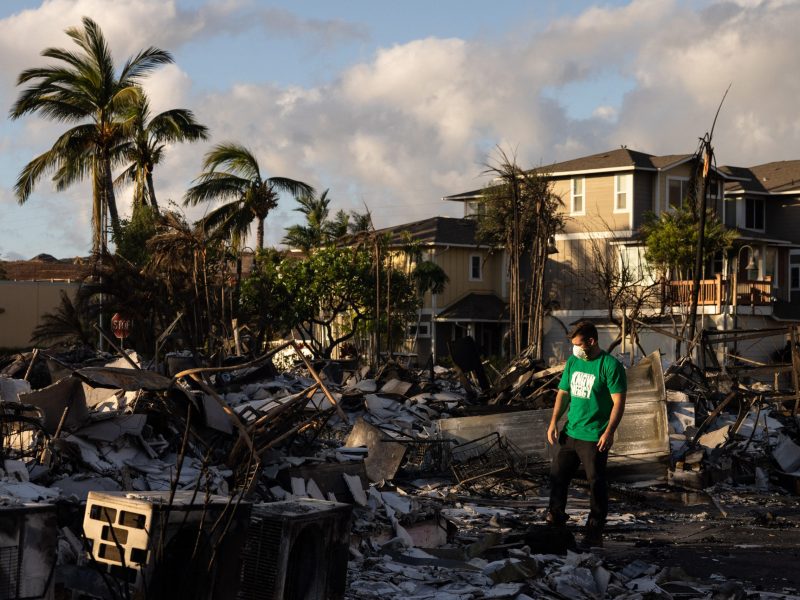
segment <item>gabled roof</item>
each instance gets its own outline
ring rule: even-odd
[[[654,169],[652,162],[653,155],[625,148],[620,148],[601,153],[543,166],[535,170],[553,174],[568,172],[606,169],[627,168]]]
[[[458,321],[468,322],[473,321],[495,322],[508,321],[509,316],[506,303],[493,293],[489,292],[471,292],[453,302],[437,315],[437,320]]]
[[[412,239],[426,245],[478,246],[476,239],[476,224],[474,220],[462,218],[434,217],[431,218],[378,230],[378,233],[390,235],[389,245],[399,245],[405,243],[404,231],[409,233]]]
[[[747,181],[733,182],[725,186],[725,191],[733,193],[740,192],[765,193],[777,194],[796,191],[800,192],[800,160],[788,160],[767,163],[748,168],[736,167],[722,167],[733,173],[741,174],[742,177],[748,177]]]

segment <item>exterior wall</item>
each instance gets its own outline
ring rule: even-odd
[[[655,211],[654,194],[656,174],[652,172],[642,171],[634,171],[633,190],[633,229],[636,230],[644,223],[646,214]]]
[[[603,308],[602,297],[593,287],[592,276],[594,261],[594,247],[595,243],[601,253],[613,251],[609,244],[610,239],[600,238],[598,239],[558,239],[555,244],[558,252],[551,256],[547,266],[545,283],[548,298],[558,305],[559,310],[583,310]]]
[[[667,205],[668,199],[667,193],[668,191],[668,179],[675,178],[690,179],[693,173],[693,164],[690,162],[676,166],[668,171],[659,172],[656,180],[655,201],[654,207],[656,208],[656,212],[659,213],[663,211]]]
[[[765,197],[765,223],[766,237],[774,239],[788,240],[800,244],[800,198],[788,196]]]
[[[584,215],[571,214],[571,184],[572,178],[560,178],[555,180],[553,186],[553,192],[561,197],[564,205],[562,210],[566,218],[564,233],[583,233],[589,231],[606,231],[610,229],[620,231],[630,230],[631,218],[630,212],[614,212],[615,187],[614,180],[614,173],[596,175],[586,174],[584,181]],[[623,174],[633,174],[631,170]]]
[[[0,281],[0,317],[0,348],[27,348],[31,346],[30,338],[34,329],[40,322],[43,314],[50,312],[60,304],[60,294],[63,290],[73,297],[81,285],[77,283],[59,282],[16,281]]]
[[[428,258],[436,263],[447,273],[449,280],[443,293],[436,295],[436,310],[439,311],[470,292],[492,292],[502,299],[507,299],[507,292],[505,283],[506,273],[503,252],[498,252],[490,255],[487,249],[452,247],[444,248],[435,248]],[[477,281],[470,279],[470,258],[474,255],[480,255],[482,262],[482,279]],[[429,309],[433,306],[430,292],[425,294],[423,308]]]

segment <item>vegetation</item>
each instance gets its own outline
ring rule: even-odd
[[[641,229],[642,235],[647,248],[645,256],[649,264],[664,278],[687,279],[692,275],[699,235],[696,215],[688,202],[681,207],[674,210],[662,212],[660,216],[650,213]],[[705,236],[703,248],[703,263],[705,264],[719,252],[730,248],[738,235],[735,230],[727,229],[719,220],[710,208],[707,212],[705,227]]]
[[[237,143],[224,143],[216,146],[206,154],[203,165],[204,172],[198,177],[196,184],[187,191],[184,204],[195,205],[201,202],[224,200],[229,201],[205,216],[204,222],[209,230],[222,237],[237,236],[244,241],[254,220],[257,226],[256,245],[258,249],[264,248],[264,223],[268,214],[277,206],[280,192],[286,192],[295,197],[313,195],[314,189],[306,183],[283,177],[272,177],[264,178],[257,159],[249,149]]]
[[[112,181],[112,169],[115,159],[115,148],[124,140],[125,132],[119,116],[137,97],[137,86],[141,79],[158,66],[172,62],[172,56],[167,52],[153,47],[147,48],[128,60],[118,74],[107,43],[98,25],[88,17],[83,17],[83,28],[68,28],[66,33],[78,47],[79,51],[54,48],[46,48],[41,55],[57,62],[53,65],[28,69],[19,74],[17,85],[29,85],[20,94],[10,111],[11,118],[16,119],[27,114],[38,113],[49,119],[76,125],[60,136],[49,150],[36,157],[23,168],[14,187],[20,205],[28,200],[36,184],[43,176],[53,173],[53,182],[59,191],[87,177],[92,181],[93,253],[103,250],[103,215],[108,212],[114,233],[119,234],[120,224]]]
[[[149,205],[157,213],[159,209],[153,179],[153,169],[163,158],[165,146],[169,143],[205,140],[208,136],[208,128],[196,122],[192,112],[185,109],[173,109],[151,116],[149,101],[143,90],[137,87],[132,102],[122,110],[126,141],[115,149],[116,153],[129,163],[127,167],[115,180],[115,185],[134,184],[133,207]]]
[[[74,303],[66,292],[62,290],[59,306],[52,312],[43,316],[41,322],[34,330],[30,341],[35,344],[51,344],[56,342],[73,343],[88,345],[92,344],[92,333],[84,312]]]
[[[515,356],[522,352],[523,328],[527,325],[527,344],[535,346],[537,358],[541,355],[542,330],[545,305],[544,290],[545,264],[555,236],[563,227],[563,219],[558,210],[563,201],[552,192],[552,183],[546,174],[535,171],[525,171],[517,165],[514,157],[498,148],[497,160],[487,166],[486,172],[494,176],[494,181],[485,189],[483,201],[486,207],[478,221],[478,238],[492,249],[502,248],[509,255],[509,306],[511,325],[511,351]]]
[[[251,331],[251,351],[261,351],[268,340],[301,334],[317,356],[327,358],[344,345],[357,349],[371,336],[383,349],[397,347],[425,292],[440,293],[448,278],[437,265],[414,258],[414,268],[396,269],[385,239],[375,233],[370,214],[340,210],[331,216],[329,190],[317,196],[310,184],[284,177],[268,177],[251,148],[236,142],[217,143],[204,156],[200,174],[183,196],[184,205],[223,202],[194,224],[173,206],[164,211],[157,198],[153,175],[170,144],[208,139],[209,132],[188,109],[174,109],[153,115],[141,82],[154,68],[173,61],[170,53],[154,48],[142,50],[117,70],[99,26],[87,17],[80,27],[66,30],[78,50],[48,48],[42,53],[56,64],[24,71],[17,82],[25,87],[10,112],[13,119],[32,113],[73,125],[48,151],[33,159],[20,173],[16,189],[20,203],[27,201],[42,176],[51,175],[58,191],[85,179],[91,180],[93,204],[93,268],[73,301],[65,294],[59,307],[45,318],[34,334],[34,343],[58,341],[92,343],[96,338],[89,324],[109,322],[110,315],[117,311],[135,323],[126,346],[150,356],[157,337],[179,316],[172,344],[221,359],[229,351],[234,326]],[[305,222],[287,228],[284,243],[304,251],[302,259],[265,246],[265,221],[284,193],[294,197]],[[256,231],[254,264],[250,273],[242,278],[244,244],[255,221]],[[132,189],[130,219],[119,218],[115,192]],[[106,249],[104,223],[106,212],[111,218],[115,253]]]

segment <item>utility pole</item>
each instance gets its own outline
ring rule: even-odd
[[[703,265],[703,257],[704,253],[707,195],[709,188],[709,182],[714,159],[713,150],[711,143],[716,123],[723,103],[730,89],[729,85],[717,109],[710,132],[706,134],[702,140],[698,157],[703,159],[703,185],[699,203],[700,207],[698,244],[696,248],[691,301],[688,344],[688,348],[692,347],[695,338],[697,313],[701,273]],[[697,181],[697,177],[693,177],[693,181]]]

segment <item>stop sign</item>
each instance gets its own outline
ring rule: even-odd
[[[123,339],[129,336],[132,325],[132,320],[124,317],[119,313],[115,313],[111,319],[111,328],[114,335],[119,339]]]

